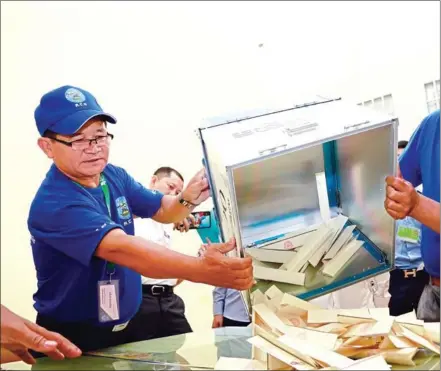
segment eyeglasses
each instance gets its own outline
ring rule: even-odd
[[[69,142],[53,137],[49,138],[70,147],[74,150],[85,150],[90,148],[93,142],[98,146],[100,147],[104,147],[110,145],[111,140],[114,138],[114,134],[107,133],[106,135],[98,136],[94,138],[90,139],[82,139]]]

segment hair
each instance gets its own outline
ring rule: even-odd
[[[184,179],[182,175],[176,170],[170,167],[159,167],[154,173],[154,175],[159,177],[164,176],[169,176],[173,173],[177,176],[184,182]]]
[[[408,144],[408,141],[404,140],[402,140],[398,142],[398,149],[405,149]]]
[[[53,139],[56,137],[57,133],[54,132],[48,129],[43,133],[42,137]]]

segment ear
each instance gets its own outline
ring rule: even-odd
[[[153,189],[154,186],[159,179],[158,176],[154,175],[153,175],[150,182],[150,189]]]
[[[52,144],[49,138],[40,137],[37,142],[42,151],[45,153],[48,158],[53,159],[54,155],[53,154],[52,148]]]

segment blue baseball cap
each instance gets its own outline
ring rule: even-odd
[[[77,87],[67,85],[48,92],[42,97],[39,105],[36,109],[34,115],[39,133],[43,135],[48,129],[58,134],[67,135],[71,135],[77,132],[86,122],[95,117],[102,116],[105,121],[114,124],[117,122],[113,116],[104,112],[93,95],[86,91]]]

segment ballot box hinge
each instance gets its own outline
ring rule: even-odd
[[[337,206],[340,210],[341,208],[341,193],[339,189],[336,189],[336,200]]]

